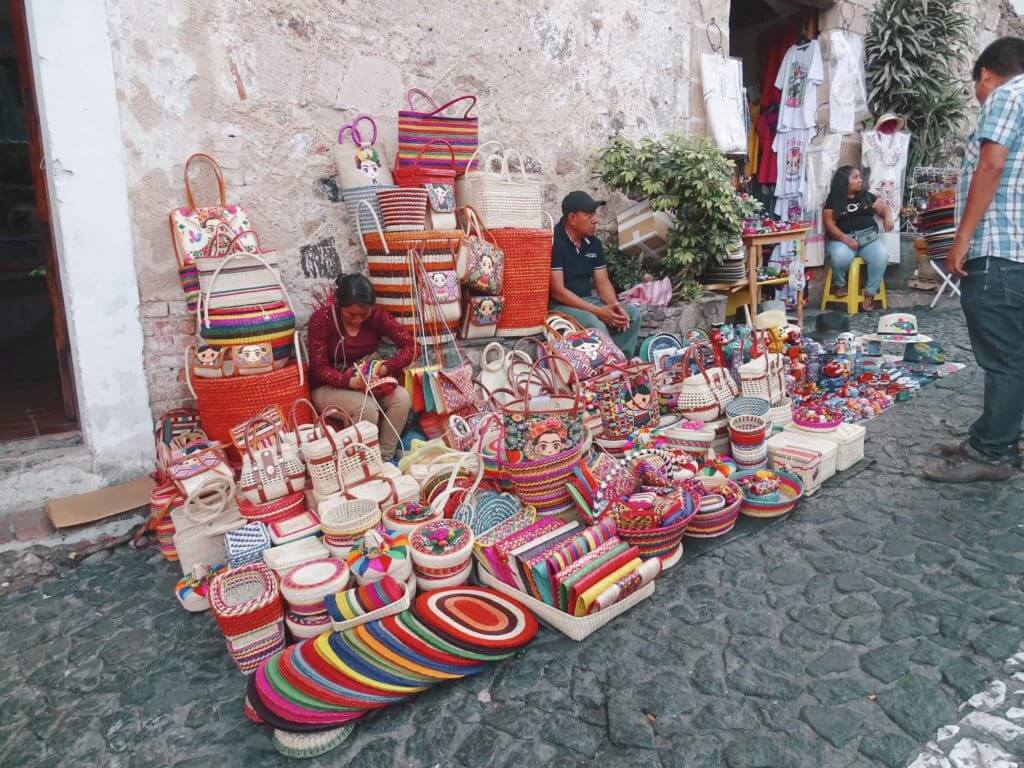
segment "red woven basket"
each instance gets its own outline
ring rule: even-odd
[[[523,336],[543,333],[544,321],[548,311],[548,293],[551,262],[552,234],[551,229],[532,229],[498,228],[489,231],[498,247],[504,252],[505,260],[502,296],[506,299],[503,312],[497,323],[497,335],[508,337]]]
[[[400,187],[419,187],[426,184],[447,185],[454,186],[457,168],[454,150],[448,141],[441,139],[434,139],[425,144],[411,165],[400,167],[396,166],[392,172],[395,183]],[[432,145],[438,145],[439,149],[447,148],[450,156],[450,167],[436,167],[430,167],[423,159],[424,154],[428,152]]]
[[[295,346],[300,360],[279,370],[264,374],[223,378],[190,378],[186,367],[186,375],[191,391],[196,398],[204,429],[210,439],[219,441],[226,446],[229,454],[234,455],[237,449],[233,445],[230,432],[231,428],[247,421],[272,405],[277,405],[284,413],[288,413],[293,403],[300,398],[310,399],[310,392],[307,369],[302,363],[298,345]]]

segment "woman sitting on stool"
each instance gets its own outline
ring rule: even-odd
[[[308,330],[312,392],[313,402],[320,411],[331,405],[345,411],[354,422],[366,420],[378,426],[381,455],[386,462],[394,456],[401,431],[405,425],[411,406],[410,394],[401,386],[389,385],[390,393],[378,391],[375,397],[366,392],[365,379],[356,373],[354,366],[377,354],[382,337],[389,339],[395,348],[394,355],[377,368],[375,378],[392,377],[400,380],[404,370],[413,360],[415,349],[412,336],[390,313],[375,305],[376,296],[372,284],[361,274],[350,274],[337,277],[335,296],[314,312],[310,319]]]
[[[853,259],[859,255],[867,264],[867,275],[862,306],[865,311],[872,311],[874,304],[874,296],[879,290],[889,258],[887,250],[879,238],[875,215],[882,217],[886,232],[893,229],[893,216],[886,203],[863,190],[863,179],[861,170],[852,166],[842,166],[835,172],[823,213],[823,220],[828,239],[828,251],[832,273],[832,282],[836,297],[847,296],[847,275]]]

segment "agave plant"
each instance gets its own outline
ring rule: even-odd
[[[865,41],[866,73],[869,103],[874,114],[893,112],[906,118],[912,138],[907,167],[945,164],[952,160],[956,140],[963,130],[968,114],[968,93],[960,67],[967,58],[973,25],[957,0],[882,0],[872,13]]]

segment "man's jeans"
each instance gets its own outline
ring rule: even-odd
[[[970,428],[969,441],[973,448],[992,461],[1017,460],[1016,447],[1021,435],[1021,424],[1024,414],[1024,264],[997,258],[979,258],[966,261],[967,276],[961,280],[962,306],[976,361],[985,372],[984,408],[982,415]]]
[[[643,320],[643,308],[626,302],[620,305],[629,318],[629,325],[626,330],[613,333],[607,327],[595,314],[571,307],[551,302],[548,308],[562,312],[574,318],[585,328],[598,328],[608,333],[612,340],[627,357],[631,358],[637,354],[637,344]],[[603,301],[598,296],[580,297],[597,308],[604,305]]]

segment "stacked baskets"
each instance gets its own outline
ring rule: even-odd
[[[418,526],[408,537],[418,588],[424,591],[463,584],[468,580],[471,570],[474,536],[469,524],[451,519],[443,519]]]
[[[332,556],[339,558],[346,558],[352,549],[361,542],[366,532],[376,527],[381,522],[381,512],[379,506],[373,501],[366,499],[352,500],[344,499],[339,495],[328,498],[320,504],[321,528],[324,534],[323,541]]]
[[[271,570],[260,562],[219,573],[211,581],[209,591],[210,609],[226,638],[229,653],[243,674],[249,674],[255,670],[260,661],[283,649],[285,645],[282,600],[277,578]]]
[[[295,640],[315,637],[330,628],[330,618],[326,612],[325,598],[346,588],[350,580],[350,572],[346,563],[334,558],[323,558],[306,563],[287,573],[281,581],[281,592],[288,609],[285,619],[289,631]]]

